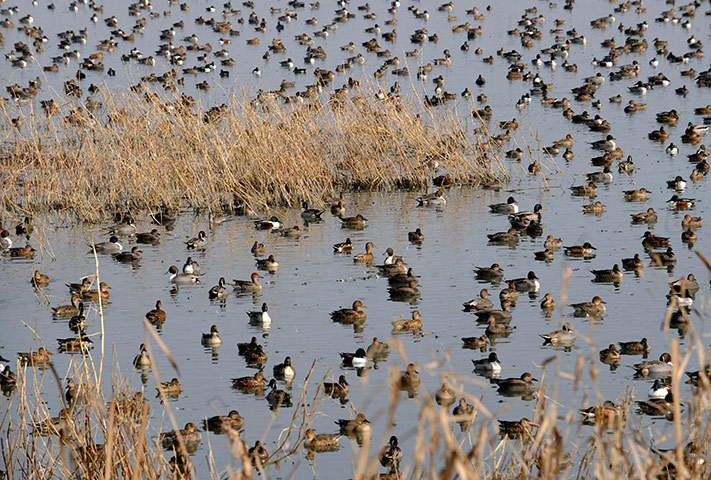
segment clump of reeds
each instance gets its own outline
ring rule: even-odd
[[[231,209],[235,201],[256,208],[295,205],[306,199],[316,204],[338,189],[392,190],[398,188],[426,189],[435,173],[447,175],[457,184],[474,184],[507,177],[486,134],[475,132],[455,109],[427,109],[414,98],[380,97],[374,87],[348,89],[288,103],[278,95],[261,92],[254,97],[234,93],[224,105],[206,109],[184,95],[168,91],[152,92],[148,83],[141,89],[102,91],[98,100],[102,106],[91,111],[78,99],[67,95],[42,112],[19,110],[24,119],[21,129],[11,127],[11,105],[0,110],[3,137],[0,148],[2,208],[7,211],[66,211],[86,220],[98,220],[105,212],[177,206],[218,211]]]

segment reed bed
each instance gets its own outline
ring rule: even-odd
[[[458,184],[475,184],[508,177],[487,133],[473,128],[468,103],[464,116],[455,108],[428,109],[415,97],[385,97],[373,86],[340,90],[310,97],[290,97],[290,103],[278,92],[260,92],[255,96],[235,92],[224,105],[206,108],[181,93],[155,89],[147,82],[128,89],[101,90],[91,106],[70,95],[44,103],[44,110],[33,104],[0,106],[0,162],[2,166],[0,208],[11,214],[54,211],[70,213],[82,220],[96,221],[110,211],[155,210],[164,206],[226,212],[245,204],[254,209],[297,205],[306,200],[317,206],[339,189],[390,190],[404,188],[426,190],[435,174],[445,174]]]

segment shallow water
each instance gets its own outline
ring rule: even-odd
[[[662,331],[668,281],[694,272],[703,286],[695,305],[706,303],[708,275],[694,253],[680,242],[682,212],[669,210],[664,202],[672,195],[664,183],[678,174],[687,178],[693,166],[685,157],[697,149],[678,140],[687,121],[700,122],[692,107],[708,103],[707,89],[698,89],[678,74],[680,66],[664,63],[656,71],[646,63],[655,56],[652,45],[644,55],[623,57],[620,63],[639,60],[643,78],[663,70],[673,83],[639,98],[625,89],[638,79],[604,83],[596,96],[603,100],[601,115],[610,121],[618,144],[638,165],[632,176],[617,175],[610,186],[599,186],[598,198],[608,207],[601,217],[581,214],[587,199],[571,196],[568,187],[582,183],[590,158],[599,155],[587,144],[603,137],[563,118],[558,110],[543,108],[536,97],[527,109],[517,112],[513,103],[530,85],[503,80],[508,64],[497,56],[494,65],[484,64],[472,51],[481,45],[487,57],[501,47],[518,50],[529,63],[537,49],[523,50],[515,37],[504,35],[530,4],[517,1],[511,9],[494,6],[484,22],[484,34],[473,41],[467,54],[458,50],[465,36],[444,34],[452,24],[432,4],[427,28],[442,37],[436,45],[425,44],[418,60],[430,60],[449,47],[453,57],[452,68],[435,67],[430,79],[443,72],[448,91],[485,92],[496,115],[491,123],[517,116],[524,128],[506,148],[525,143],[538,148],[530,133],[539,135],[542,147],[572,132],[576,158],[568,164],[560,158],[543,160],[551,175],[527,176],[524,162],[509,162],[513,180],[501,193],[453,187],[444,210],[415,208],[418,192],[347,194],[348,214],[362,213],[369,221],[365,230],[346,230],[328,213],[322,223],[310,224],[298,240],[256,230],[249,218],[237,217],[210,231],[205,218],[184,214],[158,246],[143,245],[144,257],[136,267],[99,255],[101,279],[111,284],[111,303],[105,310],[107,369],[114,349],[123,373],[131,375],[135,390],[144,384],[130,364],[145,336],[141,321],[159,298],[169,316],[160,333],[178,362],[184,392],[170,404],[180,425],[235,408],[246,418],[244,439],[251,445],[269,428],[264,445],[273,452],[280,430],[289,426],[293,409],[281,408],[274,419],[264,398],[232,390],[229,379],[254,374],[237,353],[235,345],[257,335],[269,357],[265,373],[290,354],[297,373],[291,392],[297,395],[314,360],[315,367],[306,398],[310,403],[318,380],[345,374],[351,386],[349,408],[323,397],[311,426],[319,433],[336,431],[333,421],[363,411],[372,423],[377,443],[385,433],[390,368],[404,369],[406,363],[396,351],[360,378],[355,370],[341,367],[338,353],[368,346],[373,336],[391,338],[391,321],[421,311],[425,335],[398,334],[408,359],[418,364],[426,391],[434,393],[441,383],[440,370],[471,380],[460,385],[469,394],[482,397],[485,407],[504,420],[533,416],[534,401],[499,396],[488,380],[473,373],[471,361],[487,354],[462,348],[461,337],[483,335],[484,326],[460,306],[486,286],[496,302],[500,287],[476,281],[473,268],[499,262],[510,279],[535,270],[543,286],[537,296],[522,295],[513,312],[514,333],[493,345],[504,366],[502,377],[517,377],[526,370],[541,378],[543,362],[560,353],[561,372],[574,374],[578,356],[597,358],[597,351],[616,341],[649,339],[654,359],[667,350],[678,333]],[[109,224],[84,227],[58,227],[48,219],[36,235],[49,250],[40,251],[33,262],[2,257],[5,286],[0,293],[3,356],[41,346],[31,328],[55,351],[55,339],[72,336],[64,322],[52,321],[44,296],[37,297],[28,283],[33,267],[51,276],[53,283],[42,291],[52,306],[68,303],[66,284],[94,271],[94,261],[86,242],[106,240]],[[603,32],[590,30],[588,19],[605,15],[614,7],[607,2],[579,2],[571,12],[537,3],[547,20],[541,46],[552,44],[552,20],[557,16],[589,38],[586,46],[572,45],[568,61],[580,65],[579,73],[541,69],[544,80],[555,82],[550,97],[562,97],[596,71],[589,62],[605,52],[598,42],[612,36],[624,41],[615,26],[649,20],[648,42],[656,36],[670,40],[670,51],[681,55],[688,35],[708,39],[707,4],[700,8],[689,33],[678,26],[651,22],[665,4],[648,5],[647,15],[617,14],[617,23]],[[598,362],[597,384],[593,385],[586,369],[577,390],[569,377],[546,375],[544,385],[558,384],[559,414],[591,405],[598,391],[601,399],[618,399],[628,389],[643,399],[652,381],[635,379],[629,366],[641,359],[626,356],[615,371]],[[630,216],[651,206],[660,214],[653,233],[671,237],[679,263],[671,270],[645,267],[643,277],[627,271],[620,286],[592,283],[591,269],[609,268],[637,252],[644,256],[640,240],[647,226],[629,224]],[[358,254],[368,240],[376,244],[376,264],[389,246],[419,275],[422,294],[416,305],[389,301],[386,282],[374,267],[353,262],[350,255],[333,254],[331,245],[350,237]],[[523,210],[543,203],[544,237],[523,237],[517,248],[487,245],[485,234],[508,229],[505,216],[488,214],[487,204],[502,202],[513,193]],[[258,84],[251,74],[274,32],[266,32],[259,47],[243,47],[253,28],[245,24],[231,47],[240,59],[225,87],[276,88],[284,74],[273,56]],[[569,307],[562,313],[579,335],[571,350],[542,345],[539,335],[558,328],[565,269],[572,269],[567,285],[567,303],[586,301],[599,294],[607,303],[608,314],[599,322],[573,317]],[[207,291],[220,277],[246,279],[256,269],[249,249],[256,239],[281,263],[277,274],[264,273],[264,289],[259,295],[230,295],[225,302],[207,300]],[[341,453],[318,455],[312,464],[299,452],[284,462],[274,476],[352,475],[351,458],[356,446],[343,438]],[[401,438],[405,467],[413,459],[415,422],[422,398],[407,399],[403,393],[393,432]],[[591,242],[597,249],[594,259],[572,259],[558,251],[550,264],[533,260],[547,233],[562,238],[565,246]],[[340,27],[337,34],[323,41],[330,69],[345,58],[338,47],[353,38],[357,44],[372,37],[361,32],[373,23],[357,18]],[[664,153],[665,145],[649,141],[646,133],[658,127],[653,114],[673,107],[683,114],[677,127],[667,128],[682,152],[674,159]],[[173,289],[164,273],[170,265],[181,266],[191,254],[206,272],[200,285]],[[206,434],[193,459],[202,477],[207,473],[206,451],[209,440],[219,470],[230,462],[226,438]],[[361,332],[331,321],[328,312],[351,305],[358,298],[367,306],[368,318]],[[398,39],[391,51],[410,50],[409,31],[422,26],[403,5],[398,13]],[[709,198],[705,179],[688,187],[684,195],[699,200],[691,215],[705,217]],[[268,332],[249,325],[244,312],[255,309],[267,301],[273,321]],[[82,28],[90,15],[82,5],[79,16],[62,10],[58,2],[59,29]],[[225,343],[214,352],[200,344],[200,335],[216,323]],[[205,251],[188,252],[183,242],[201,229],[208,231],[209,243]],[[652,192],[647,202],[624,202],[621,191],[644,186]],[[631,420],[669,434],[672,425],[663,419],[635,416]],[[161,380],[179,376],[153,343]],[[551,318],[542,315],[538,302],[549,291],[560,305]],[[0,73],[3,84],[33,78],[38,73],[31,69]],[[151,401],[151,436],[161,430],[162,409],[158,398]],[[55,386],[46,378],[43,390],[52,414],[60,409]],[[166,7],[175,13],[149,23],[154,32],[180,19],[178,6]],[[299,27],[292,22],[280,36],[286,40],[301,32],[310,12],[300,10]],[[621,110],[629,98],[648,104],[647,110],[630,117]],[[275,211],[285,225],[304,225],[297,210]],[[420,226],[427,238],[421,247],[409,244],[406,233]],[[60,375],[67,372],[71,356],[59,353],[54,360]],[[186,17],[185,36],[193,29],[191,20],[208,5],[200,2]],[[313,13],[325,24],[331,19],[333,10],[325,5]],[[710,249],[703,227],[695,248],[704,254]],[[707,339],[704,317],[693,316],[693,326]],[[48,25],[43,5],[33,11],[39,25]],[[686,83],[691,91],[685,99],[674,94],[673,89]],[[155,48],[148,36],[135,44],[143,51]],[[150,372],[144,385],[151,398],[156,381]],[[481,90],[472,83],[479,72],[489,81]],[[623,105],[609,104],[606,98],[622,92]],[[457,24],[465,22],[464,5],[456,5]],[[99,330],[96,314],[91,312],[89,334]],[[689,64],[698,70],[706,68],[707,60],[692,59]],[[111,12],[108,4],[105,14],[128,18],[125,10]],[[591,105],[571,101],[577,114]],[[369,56],[368,75],[381,61]],[[138,231],[153,228],[143,216]],[[222,100],[214,88],[205,99]],[[309,74],[298,79],[301,87],[313,79]],[[91,73],[85,84],[103,80]],[[260,4],[258,14],[268,16],[267,6]],[[5,51],[13,42],[6,31]],[[432,82],[427,79],[426,92],[432,94]],[[693,354],[688,369],[699,363]],[[684,384],[681,399],[691,392]],[[387,87],[395,77],[386,73]],[[386,7],[378,6],[380,19]]]

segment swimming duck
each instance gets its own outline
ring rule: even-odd
[[[261,441],[257,440],[255,443],[255,445],[248,450],[248,457],[255,463],[261,464],[266,462],[269,457],[267,450],[263,446]]]
[[[647,338],[646,337],[641,339],[641,341],[619,342],[618,343],[620,346],[620,353],[630,355],[645,354],[651,352],[651,346],[649,346]]]
[[[519,147],[516,148],[516,149],[508,151],[505,154],[506,158],[517,160],[521,160],[523,156],[523,150]]]
[[[268,219],[264,220],[258,220],[254,222],[256,228],[262,230],[274,230],[272,229],[278,230],[280,227],[280,222],[276,216],[272,216]]]
[[[491,352],[487,358],[475,360],[472,360],[472,362],[476,371],[491,372],[489,373],[497,374],[501,372],[502,366],[499,360],[498,356],[496,352]]]
[[[173,378],[173,379],[167,382],[160,382],[159,387],[155,387],[158,392],[168,396],[175,396],[179,395],[183,390],[179,387],[183,386],[177,378]]]
[[[692,128],[687,128],[681,138],[683,143],[690,143],[694,145],[701,141],[701,135],[693,130]]]
[[[462,304],[467,309],[473,309],[480,310],[489,309],[493,307],[493,302],[488,298],[488,290],[483,288],[480,292],[480,296]]]
[[[255,241],[253,245],[250,250],[252,254],[257,255],[262,254],[265,252],[265,248],[264,244]]]
[[[218,330],[216,325],[212,325],[210,329],[210,333],[203,333],[201,343],[206,346],[218,346],[222,344],[222,340],[218,334]]]
[[[362,308],[366,308],[360,300],[357,300],[353,302],[352,308],[345,308],[334,311],[330,314],[333,321],[344,323],[361,323],[365,322],[367,315],[366,313],[362,311]]]
[[[502,301],[500,310],[489,309],[485,310],[480,310],[473,313],[477,316],[478,321],[488,321],[493,317],[497,323],[507,323],[511,321],[512,315],[509,310],[511,303],[508,301]]]
[[[321,216],[325,213],[325,210],[320,210],[312,208],[308,208],[307,202],[302,202],[302,208],[301,217],[305,220],[311,222],[317,222],[322,220]]]
[[[266,327],[271,324],[272,320],[268,312],[269,307],[265,301],[262,305],[261,310],[257,311],[250,311],[245,313],[248,315],[250,324],[255,325],[261,325]]]
[[[371,262],[374,258],[374,254],[372,253],[372,249],[377,248],[372,242],[367,242],[365,246],[366,252],[361,254],[356,255],[352,258],[354,262]]]
[[[626,258],[622,259],[622,264],[625,269],[630,270],[639,270],[644,267],[644,263],[640,258],[639,254],[635,254],[633,258]]]
[[[380,453],[380,464],[384,467],[388,467],[394,469],[396,473],[399,469],[399,465],[402,457],[402,452],[399,446],[398,438],[394,435],[389,438],[388,445],[384,446]]]
[[[412,279],[414,280],[410,280],[407,286],[389,287],[388,289],[391,299],[400,300],[406,301],[420,296],[421,292],[417,287],[418,283],[416,279]]]
[[[84,314],[84,304],[80,301],[78,304],[78,309],[77,314],[71,317],[69,321],[69,328],[74,331],[83,331],[86,327],[87,323],[86,322],[86,318]]]
[[[0,249],[3,250],[9,250],[12,246],[12,239],[8,236],[10,235],[8,231],[3,229],[0,233]]]
[[[421,381],[415,364],[409,363],[405,371],[401,371],[396,374],[395,380],[397,388],[403,390],[407,390],[412,389],[420,385]]]
[[[510,378],[494,380],[494,382],[498,387],[499,393],[518,394],[529,394],[535,392],[537,388],[532,382],[538,380],[533,377],[531,373],[525,372],[518,378]]]
[[[615,150],[616,144],[612,135],[607,135],[605,139],[596,141],[591,144],[592,148],[598,150],[609,152]]]
[[[155,308],[146,313],[145,318],[152,324],[161,324],[166,321],[167,316],[166,312],[162,308],[162,304],[161,300],[157,300],[156,303]]]
[[[674,180],[670,180],[666,182],[667,184],[667,188],[675,189],[675,190],[679,191],[683,191],[686,187],[686,183],[682,177],[678,175],[679,176],[676,176]]]
[[[610,400],[605,400],[602,405],[595,405],[578,411],[583,415],[583,423],[597,423],[605,425],[614,424],[619,418],[621,414],[621,410],[620,407]]]
[[[436,391],[435,396],[435,400],[437,404],[442,406],[447,407],[452,404],[456,401],[456,395],[454,391],[443,381],[441,388]]]
[[[183,429],[176,431],[164,432],[159,435],[159,437],[163,445],[163,447],[167,449],[178,443],[178,437],[180,436],[185,443],[191,443],[196,444],[202,441],[202,438],[200,432],[198,432],[195,424],[191,422],[188,422]]]
[[[665,352],[661,355],[658,360],[642,362],[631,366],[637,375],[645,376],[652,375],[671,375],[672,371],[672,359],[670,354]]]
[[[226,287],[226,282],[224,277],[221,277],[218,282],[218,285],[211,287],[208,293],[209,299],[221,299],[226,297],[229,293]]]
[[[596,196],[597,192],[596,185],[594,181],[590,181],[587,185],[583,184],[570,187],[573,195],[578,196],[585,196],[592,197]]]
[[[295,372],[292,366],[291,356],[286,356],[283,363],[275,365],[273,368],[273,372],[274,376],[280,379],[284,379],[289,382],[295,376]]]
[[[283,390],[278,389],[276,379],[271,379],[268,385],[272,390],[267,394],[266,399],[270,405],[275,406],[282,406],[286,407],[291,406],[291,394]]]
[[[74,337],[58,339],[57,340],[60,350],[68,352],[88,351],[91,347],[93,343],[91,339],[81,330],[78,337]]]
[[[336,397],[342,397],[346,396],[349,391],[349,385],[346,379],[345,375],[340,375],[338,381],[339,382],[324,382],[324,394],[329,396]]]
[[[608,364],[619,363],[621,357],[620,352],[614,344],[610,344],[607,348],[600,351],[599,355],[601,362]]]
[[[555,141],[554,143],[557,147],[564,148],[572,148],[574,144],[574,141],[571,134],[566,134],[566,137],[562,139]]]
[[[583,207],[583,212],[589,214],[600,215],[604,212],[605,206],[602,202],[598,201],[594,202],[596,203],[585,205]]]
[[[154,222],[160,225],[167,226],[173,225],[176,221],[176,217],[172,209],[168,207],[159,212],[155,214],[150,214]]]
[[[658,379],[656,379],[653,384],[648,393],[648,398],[653,399],[661,399],[665,398],[668,393],[671,393],[671,389],[669,386],[665,385]]]
[[[178,273],[178,268],[174,265],[169,267],[167,273],[171,275],[169,279],[170,283],[179,285],[184,284],[200,284],[199,276],[195,274],[182,273]]]
[[[519,242],[520,238],[515,228],[511,228],[506,232],[499,232],[492,234],[486,234],[489,239],[489,243],[494,244],[506,244],[513,245]]]
[[[200,266],[198,262],[194,261],[192,257],[187,257],[185,264],[183,265],[182,272],[185,274],[189,274],[200,275]]]
[[[669,133],[665,130],[663,126],[658,130],[655,130],[649,133],[648,137],[650,140],[663,142],[667,140],[669,137]]]
[[[676,264],[677,260],[672,247],[668,247],[666,251],[660,252],[652,252],[649,254],[651,259],[650,265],[655,266],[667,266],[671,265]]]
[[[576,336],[569,322],[565,322],[560,329],[555,330],[549,333],[539,335],[544,339],[544,344],[551,344],[570,345],[576,340]]]
[[[341,217],[346,214],[346,209],[342,200],[338,200],[338,202],[334,205],[332,205],[330,210],[332,214]]]
[[[500,203],[488,205],[492,213],[505,214],[515,214],[519,212],[519,208],[514,197],[512,196],[508,198],[506,203]]]
[[[251,351],[257,351],[259,346],[258,342],[256,337],[252,337],[250,342],[241,342],[237,344],[238,350],[239,355],[244,355]]]
[[[31,258],[34,256],[35,250],[28,242],[24,247],[17,247],[9,248],[9,252],[11,257],[18,257]]]
[[[545,250],[541,251],[534,252],[534,258],[537,260],[541,260],[547,262],[548,262],[552,261],[554,257],[555,251],[547,248]]]
[[[516,290],[522,292],[537,292],[540,287],[540,284],[536,275],[533,271],[529,271],[526,278],[519,278],[507,281],[508,282],[513,282]]]
[[[695,207],[696,199],[684,198],[678,197],[677,195],[673,195],[667,202],[670,207],[678,210],[682,210]]]
[[[265,270],[270,272],[274,272],[278,270],[279,264],[275,259],[274,255],[270,254],[267,259],[257,259],[256,264],[258,269]]]
[[[525,417],[518,421],[509,421],[499,420],[498,425],[499,431],[502,436],[507,436],[511,438],[533,438],[531,427],[539,427]]]
[[[333,245],[334,252],[340,253],[344,253],[352,251],[353,247],[350,238],[345,238],[347,239],[343,242],[336,244]]]
[[[142,250],[138,247],[134,246],[129,253],[124,251],[117,253],[113,255],[114,259],[120,262],[125,263],[136,262],[142,258]]]
[[[393,326],[393,331],[411,331],[415,332],[419,331],[422,327],[423,323],[421,319],[419,311],[416,310],[412,312],[412,318],[407,319],[407,318],[394,321],[391,322]]]
[[[143,368],[151,366],[151,360],[147,352],[147,348],[145,344],[141,344],[139,348],[139,352],[137,356],[133,359],[133,364],[135,368]]]
[[[71,298],[71,305],[63,305],[56,307],[52,307],[52,315],[55,317],[70,317],[75,315],[79,313],[79,308],[78,306],[81,299],[80,295],[73,294]]]
[[[679,148],[672,142],[666,147],[665,151],[668,155],[672,156],[676,156],[679,152]]]
[[[263,389],[265,386],[265,381],[264,376],[262,372],[257,372],[254,376],[250,376],[237,378],[232,379],[232,384],[233,388],[241,389],[246,390],[250,390]]]
[[[105,282],[101,282],[98,290],[86,290],[81,294],[82,300],[96,302],[100,299],[103,301],[108,300],[110,296],[110,291],[111,287],[107,284]]]
[[[617,164],[619,173],[631,173],[635,168],[635,164],[630,154],[625,161],[622,161]]]
[[[22,222],[15,226],[15,232],[17,236],[24,235],[28,239],[33,232],[34,228],[29,217],[26,216]]]
[[[681,237],[682,242],[684,242],[690,244],[690,245],[695,243],[698,239],[698,237],[694,231],[690,228],[687,228],[682,232]]]
[[[424,241],[424,235],[421,230],[422,229],[418,227],[414,232],[408,232],[408,239],[411,243],[420,244]]]
[[[339,426],[341,433],[348,435],[361,435],[370,433],[371,428],[368,421],[363,413],[358,413],[354,419],[340,419],[334,422]]]
[[[642,238],[642,245],[647,249],[655,248],[668,247],[669,245],[669,237],[662,237],[653,235],[651,231],[646,231]]]
[[[243,355],[245,360],[248,364],[256,365],[262,367],[268,360],[267,354],[263,351],[263,347],[260,345],[256,345],[258,346],[254,349],[247,350]]]
[[[682,227],[685,229],[691,228],[690,229],[700,228],[702,221],[702,217],[693,217],[689,214],[686,214],[682,221]]]
[[[314,429],[308,428],[305,432],[303,445],[308,450],[316,452],[322,452],[335,451],[339,449],[340,445],[338,442],[342,435],[334,434],[315,434]]]
[[[541,215],[540,211],[546,209],[540,204],[536,204],[533,209],[533,211],[525,211],[512,214],[509,215],[509,220],[512,225],[515,223],[523,225],[527,225],[532,219],[540,223],[541,219]]]
[[[632,223],[648,223],[646,224],[657,223],[658,217],[654,209],[650,207],[646,212],[639,213],[635,214],[631,214],[632,219]]]
[[[689,294],[693,295],[699,290],[700,286],[693,273],[690,273],[686,278],[682,278],[675,281],[669,283],[671,288],[672,292],[685,294]]]
[[[556,303],[553,297],[550,293],[545,293],[544,297],[540,303],[540,308],[546,312],[550,312],[555,309],[556,305]]]
[[[674,396],[672,392],[669,392],[663,399],[657,398],[639,401],[636,402],[640,412],[644,414],[658,416],[668,416],[673,414],[674,408],[673,406],[674,402]]]
[[[262,290],[262,286],[257,279],[262,277],[258,273],[254,272],[251,275],[251,281],[243,280],[233,280],[232,286],[234,287],[234,291],[241,292],[258,292]]]
[[[389,354],[389,345],[384,342],[380,342],[377,337],[374,337],[371,344],[367,347],[366,354],[368,358],[375,358],[384,357]]]
[[[10,389],[14,388],[17,382],[17,375],[11,371],[9,365],[1,364],[0,362],[0,386],[3,390]]]
[[[689,122],[686,128],[686,131],[691,131],[697,134],[698,134],[702,135],[707,133],[709,129],[710,128],[706,125],[695,125],[691,122]]]
[[[588,181],[593,181],[591,182],[597,183],[608,184],[612,182],[613,176],[610,170],[610,166],[605,166],[602,172],[593,172],[586,175]]]
[[[346,228],[354,228],[356,229],[365,227],[365,222],[368,220],[361,215],[362,214],[358,214],[353,217],[341,218],[342,226]]]
[[[204,248],[207,244],[207,239],[205,231],[200,231],[197,236],[198,237],[191,238],[184,243],[186,244],[188,249],[200,249]]]
[[[418,206],[443,206],[446,204],[445,191],[442,187],[435,192],[428,194],[423,195],[417,198]]]
[[[629,201],[642,200],[647,200],[649,193],[645,188],[639,188],[641,189],[623,191],[624,198]]]
[[[363,348],[358,348],[355,353],[351,353],[341,352],[340,355],[341,359],[344,366],[351,366],[356,368],[360,368],[365,366],[367,362],[368,358],[366,352]]]
[[[50,279],[48,275],[40,273],[38,270],[35,270],[32,277],[31,276],[30,282],[35,288],[39,288],[49,285]]]
[[[113,254],[118,253],[122,251],[123,247],[119,242],[118,236],[111,236],[108,242],[102,242],[94,244],[94,246],[97,252],[107,254]],[[91,243],[88,247],[92,248]]]
[[[600,296],[594,296],[590,302],[582,302],[569,305],[574,308],[574,316],[578,316],[601,317],[606,311],[606,307],[603,301]]]
[[[503,278],[504,274],[504,271],[497,262],[488,267],[476,267],[476,278],[484,280],[497,281]]]
[[[618,264],[614,264],[613,269],[591,270],[591,272],[595,277],[595,281],[600,282],[619,282],[623,279],[623,275]]]
[[[231,410],[226,417],[221,415],[210,417],[204,420],[204,425],[205,429],[218,433],[225,432],[229,430],[229,429],[238,430],[242,429],[244,422],[244,418],[235,410]]]
[[[463,343],[465,348],[482,348],[486,347],[486,346],[489,341],[488,337],[485,335],[478,337],[466,337],[462,338]]]
[[[138,243],[149,244],[156,244],[160,242],[160,238],[161,234],[157,229],[153,229],[149,232],[138,233],[136,236],[136,240]]]

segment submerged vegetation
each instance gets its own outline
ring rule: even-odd
[[[205,110],[183,94],[172,92],[150,93],[148,85],[138,90],[104,92],[89,105],[69,96],[58,101],[43,101],[43,112],[5,105],[0,111],[3,121],[0,157],[4,170],[0,180],[3,209],[16,212],[67,211],[82,219],[97,220],[106,212],[119,210],[156,209],[162,206],[229,211],[246,203],[253,209],[297,205],[305,199],[317,204],[337,189],[389,190],[399,188],[426,189],[436,172],[448,175],[451,181],[461,184],[478,184],[507,177],[503,166],[497,159],[487,134],[474,132],[456,110],[428,110],[413,98],[383,96],[374,86],[340,90],[327,97],[323,94],[288,102],[275,93],[259,92],[255,98],[236,94],[225,104]]]

